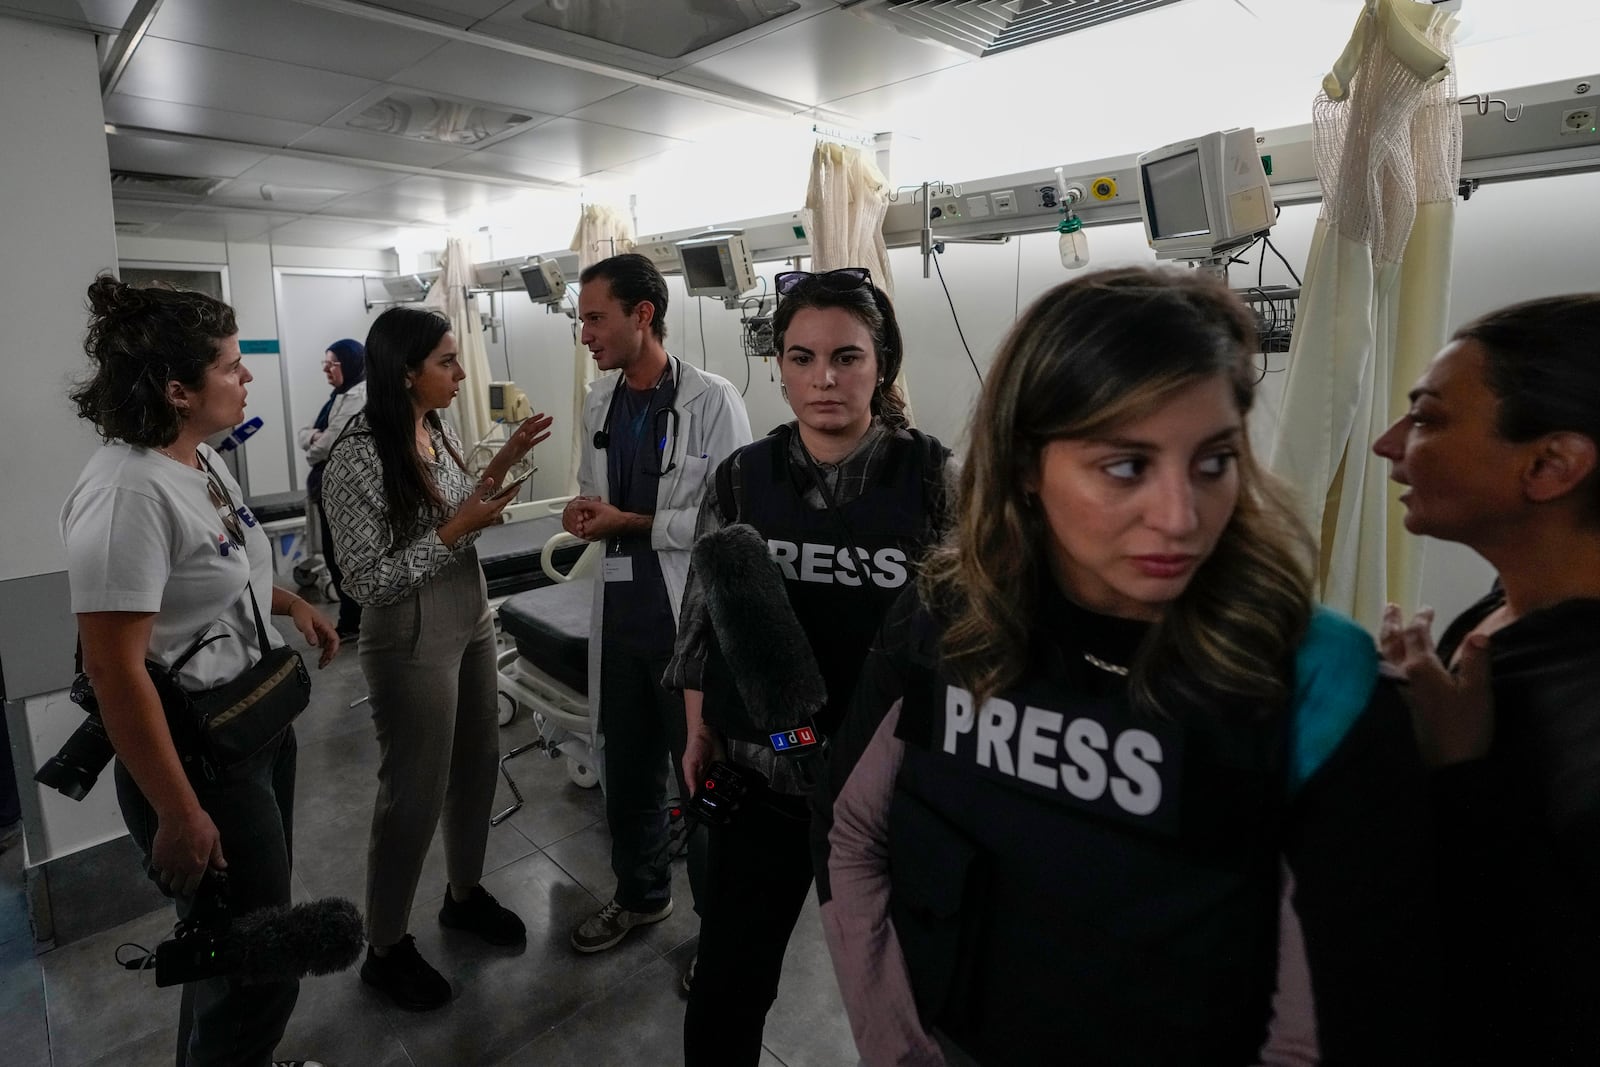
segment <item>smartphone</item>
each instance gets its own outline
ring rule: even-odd
[[[531,471],[515,479],[486,499],[496,501],[505,497],[514,495],[532,476],[535,471]]]

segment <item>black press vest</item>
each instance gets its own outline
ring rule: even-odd
[[[891,911],[924,1022],[945,1032],[983,1065],[1066,1064],[1221,1067],[1253,1063],[1265,1033],[1275,976],[1286,719],[1234,715],[1192,728],[1128,711],[1121,682],[1078,662],[1061,660],[1039,676],[973,708],[970,694],[924,666],[908,680],[899,727],[906,749],[890,812]]]
[[[926,464],[943,461],[944,449],[932,439],[912,430],[910,439],[895,437],[883,446],[892,450],[862,494],[837,508],[811,509],[801,498],[789,460],[790,427],[785,426],[740,451],[741,493],[737,502],[737,521],[751,525],[767,540],[769,552],[782,573],[791,606],[808,638],[824,679],[828,701],[813,721],[825,737],[833,733],[846,710],[863,662],[887,610],[915,576],[915,568],[932,535],[926,486]],[[765,744],[769,737],[750,725],[730,669],[713,636],[703,674],[704,719],[731,738]],[[871,565],[852,567],[844,532]],[[726,502],[731,479],[719,470],[719,497]]]

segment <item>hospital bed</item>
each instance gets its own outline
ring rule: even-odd
[[[502,711],[502,726],[523,711],[531,715],[538,731],[536,738],[507,752],[500,760],[500,771],[512,793],[513,803],[490,819],[496,826],[522,807],[524,798],[506,766],[512,760],[537,748],[553,759],[564,758],[569,779],[585,789],[598,784],[588,695],[588,649],[594,591],[591,577],[602,546],[589,545],[559,529],[559,517],[553,517],[557,530],[541,544],[520,534],[521,545],[537,544],[536,558],[543,580],[510,595],[501,603],[498,614],[504,646],[497,659],[499,697],[509,704],[509,715]],[[521,532],[529,523],[519,522],[498,529]],[[487,576],[490,564],[484,556],[480,538],[480,554]]]

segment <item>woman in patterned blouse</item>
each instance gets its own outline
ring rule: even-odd
[[[495,495],[509,468],[549,435],[550,417],[540,414],[523,423],[476,482],[466,470],[457,436],[436,414],[452,402],[464,378],[449,321],[433,312],[397,306],[378,316],[367,339],[368,404],[335,443],[324,475],[323,502],[350,593],[364,608],[360,662],[367,680],[381,756],[369,849],[366,902],[369,949],[361,977],[406,1009],[425,1010],[448,1002],[452,987],[418,952],[408,929],[409,914],[426,853],[443,812],[448,889],[438,918],[443,925],[473,932],[492,944],[517,944],[526,938],[523,923],[480,886],[499,753],[495,698],[495,642],[484,581],[473,544],[482,529],[497,522],[514,494]]]

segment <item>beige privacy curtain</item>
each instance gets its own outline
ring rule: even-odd
[[[578,253],[579,271],[614,255],[632,251],[635,245],[632,223],[624,212],[606,205],[586,204],[583,208],[570,248]],[[581,322],[574,337],[574,387],[572,401],[571,433],[572,438],[568,468],[568,485],[570,493],[578,492],[577,474],[583,451],[587,444],[583,429],[583,407],[588,387],[596,376],[593,360],[581,340]]]
[[[490,432],[494,422],[489,415],[488,388],[490,376],[480,317],[474,300],[468,292],[473,283],[472,262],[468,240],[462,237],[449,237],[440,274],[426,296],[424,306],[440,311],[450,319],[458,350],[458,359],[466,375],[457,398],[448,410],[467,453]]]
[[[886,181],[875,165],[859,149],[826,141],[816,142],[805,204],[811,213],[810,239],[814,271],[819,272],[850,266],[868,267],[876,284],[893,300],[894,286],[882,226],[889,202],[889,189]],[[903,361],[897,383],[907,402],[907,414],[910,418],[909,393]]]
[[[1445,339],[1455,196],[1460,170],[1461,124],[1451,71],[1454,16],[1413,0],[1366,0],[1353,36],[1314,104],[1316,166],[1324,198],[1314,235],[1291,348],[1284,402],[1269,465],[1304,494],[1305,518],[1320,538],[1319,590],[1322,601],[1375,630],[1387,599],[1415,608],[1420,581],[1421,543],[1403,532],[1403,511],[1388,480],[1388,464],[1371,453],[1370,444],[1405,407],[1408,388]]]

